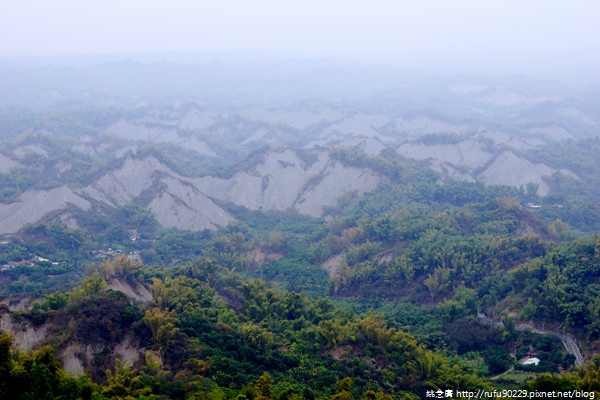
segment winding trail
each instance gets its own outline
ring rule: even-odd
[[[514,371],[514,369],[516,368],[512,367],[510,368],[504,372],[503,372],[498,375],[494,376],[488,379],[492,380],[496,380],[503,376],[504,375]]]

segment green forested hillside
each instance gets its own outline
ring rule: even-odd
[[[559,192],[561,197],[538,198],[534,191],[459,181],[443,181],[439,175],[388,150],[375,157],[355,148],[335,147],[329,152],[335,162],[375,171],[383,177],[377,189],[360,195],[349,191],[327,210],[327,218],[312,218],[292,212],[264,212],[220,202],[237,221],[217,231],[190,232],[161,227],[149,210],[136,202],[90,214],[74,208],[70,214],[80,225],[70,229],[59,217],[29,225],[0,243],[0,292],[2,327],[0,362],[0,398],[37,398],[49,392],[56,398],[290,399],[347,398],[424,398],[427,389],[553,388],[599,390],[600,302],[600,237],[595,234],[595,190]],[[2,174],[6,200],[36,183],[37,176],[26,169]],[[558,334],[573,334],[588,363],[575,368],[576,358],[561,344]],[[22,332],[45,332],[29,352],[17,350],[9,343],[23,340]],[[533,351],[541,360],[537,367],[524,367],[516,362]],[[68,369],[85,375],[71,379],[58,360],[75,353]],[[248,168],[261,158],[262,149],[229,170]],[[106,167],[89,158],[87,177]],[[123,342],[138,356],[123,362]],[[139,151],[166,158],[159,148],[147,147]],[[491,379],[514,367],[518,371]],[[527,206],[530,202],[542,203],[541,209]],[[173,164],[184,165],[184,155]]]
[[[124,255],[98,265],[96,271],[70,292],[48,295],[30,310],[10,314],[3,308],[3,317],[47,327],[52,333],[39,350],[24,352],[10,351],[11,335],[0,335],[0,397],[5,398],[109,398],[237,398],[241,395],[248,399],[333,398],[422,398],[428,389],[472,390],[502,388],[500,383],[487,381],[478,359],[482,359],[491,373],[501,372],[513,363],[502,350],[502,344],[515,342],[535,344],[537,348],[552,352],[556,344],[511,330],[510,325],[503,332],[474,321],[445,327],[446,337],[454,339],[458,353],[430,349],[403,328],[393,317],[371,311],[358,314],[325,298],[312,299],[294,292],[273,289],[260,280],[248,279],[222,267],[208,257],[179,267],[160,271],[132,263]],[[598,356],[590,364],[558,377],[542,374],[527,384],[529,388],[542,388],[550,382],[555,388],[598,390]],[[104,348],[83,364],[88,375],[74,379],[67,376],[56,359],[56,351],[75,343]],[[121,293],[106,289],[107,282],[126,281],[134,285],[149,279],[153,299],[148,305],[133,301]],[[132,365],[119,361],[112,351],[126,336],[132,338],[145,356]],[[440,305],[441,312],[458,307],[474,308],[476,300],[467,288],[455,291],[454,299]]]

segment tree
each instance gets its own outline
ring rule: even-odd
[[[207,257],[202,257],[194,260],[185,268],[184,273],[188,276],[203,282],[206,282],[210,285],[215,276],[222,268],[214,259]]]
[[[495,346],[487,349],[483,352],[483,356],[487,365],[488,365],[489,371],[493,374],[497,374],[503,372],[507,370],[513,365],[513,361],[509,354],[507,350]]]
[[[11,372],[13,365],[10,348],[14,340],[13,337],[7,334],[0,334],[0,399],[6,399],[10,398],[9,395],[11,386],[10,383],[10,378]]]
[[[427,288],[431,296],[432,303],[437,295],[448,286],[449,282],[450,270],[446,268],[437,267],[433,274],[428,274],[428,278],[424,280],[424,284]]]
[[[346,340],[355,340],[355,335],[353,331],[353,327],[349,325],[341,325],[338,321],[326,319],[320,322],[317,328],[318,332],[323,339],[323,343],[326,348],[333,349],[338,347]]]
[[[397,280],[408,285],[412,283],[415,274],[415,270],[412,262],[405,257],[396,257],[390,264],[387,268],[385,274],[385,278],[388,283],[395,285]]]
[[[139,205],[133,203],[129,203],[121,207],[120,211],[122,212],[131,226],[138,229],[144,227],[148,227],[153,228],[158,225],[157,221],[151,211]]]
[[[535,314],[536,310],[536,306],[533,304],[532,297],[528,297],[527,303],[526,303],[521,312],[521,319],[524,320],[531,320]]]
[[[204,286],[199,280],[186,277],[187,276],[179,276],[173,279],[167,277],[163,281],[156,278],[152,279],[153,283],[150,287],[153,297],[153,303],[159,308],[163,310],[180,312],[187,306],[193,305],[208,306],[211,304],[214,294],[213,290]]]
[[[288,241],[286,235],[281,231],[273,231],[269,233],[269,237],[268,246],[271,251],[278,253],[284,253],[287,249],[288,245]]]
[[[90,297],[98,294],[106,289],[107,285],[106,281],[101,277],[99,273],[95,272],[92,276],[84,279],[81,286],[86,297]]]
[[[573,381],[569,376],[557,376],[552,374],[546,373],[538,374],[534,381],[528,382],[528,388],[531,390],[550,391],[554,390],[559,391],[567,391],[572,390],[577,388],[576,384]]]
[[[12,341],[12,336],[0,334],[0,399],[41,399],[88,400],[92,398],[95,389],[88,377],[73,378],[67,377],[60,361],[56,358],[54,348],[48,345],[41,348],[39,350],[13,354],[10,350],[10,345]]]
[[[158,396],[152,396],[152,388],[144,386],[143,377],[137,370],[132,369],[128,363],[124,364],[117,358],[114,373],[110,370],[106,371],[107,378],[106,383],[102,391],[102,395],[106,396],[112,399],[129,399],[133,398],[158,399]]]
[[[54,292],[54,293],[47,295],[44,300],[42,304],[42,308],[48,310],[58,310],[65,307],[68,303],[69,299],[68,295],[61,292]]]
[[[528,197],[533,198],[537,198],[538,196],[539,183],[529,182],[526,185],[526,193]]]
[[[514,317],[507,313],[505,313],[505,314],[502,318],[502,322],[506,331],[503,334],[504,340],[509,340],[515,337],[516,337],[517,333],[516,328],[516,321]]]
[[[117,224],[112,226],[107,230],[106,235],[106,239],[111,243],[122,243],[126,242],[129,238],[128,232],[126,228],[121,224]]]
[[[97,295],[106,289],[107,285],[106,281],[102,278],[98,272],[96,272],[90,276],[85,278],[82,282],[69,293],[69,299],[71,302],[75,302],[87,297],[88,298],[92,297]]]
[[[445,301],[437,305],[437,310],[440,317],[444,323],[449,323],[460,318],[477,315],[477,306],[478,302],[477,293],[474,289],[470,289],[463,286],[459,286],[454,291],[452,299]]]
[[[335,384],[336,392],[337,392],[332,398],[332,400],[354,400],[355,398],[352,392],[353,381],[351,377],[347,377],[339,381]]]
[[[161,355],[165,354],[167,349],[171,344],[175,335],[178,333],[179,329],[175,326],[178,322],[178,319],[174,317],[174,311],[169,312],[160,310],[159,308],[154,308],[147,311],[143,319],[144,323],[149,327],[152,333],[152,338],[158,351]]]
[[[269,400],[273,398],[273,381],[271,375],[265,372],[254,382],[247,385],[242,388],[241,394],[238,398],[242,396],[249,400]]]

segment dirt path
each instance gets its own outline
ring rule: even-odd
[[[496,380],[503,376],[504,375],[514,371],[514,367],[511,367],[511,368],[504,372],[500,374],[490,378],[490,380]]]

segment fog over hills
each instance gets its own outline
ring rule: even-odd
[[[0,106],[0,172],[22,167],[34,173],[35,180],[0,204],[1,233],[14,233],[26,224],[50,218],[78,226],[73,209],[102,214],[102,207],[119,207],[133,201],[152,211],[161,226],[190,230],[214,229],[228,225],[235,218],[222,208],[222,201],[262,211],[294,211],[320,218],[344,193],[363,193],[374,189],[387,178],[371,169],[341,164],[328,153],[333,146],[356,148],[373,157],[391,152],[439,173],[442,181],[455,179],[521,188],[534,184],[538,196],[549,196],[557,186],[556,174],[579,180],[581,171],[530,156],[533,150],[598,136],[600,129],[599,77],[590,75],[560,81],[516,76],[503,77],[432,75],[428,72],[327,61],[291,61],[268,64],[255,62],[216,62],[203,64],[147,63],[120,61],[84,67],[2,64]],[[162,154],[158,158],[147,152],[148,147]]]
[[[0,399],[52,399],[375,400],[502,396],[512,393],[593,398],[600,384],[600,2],[587,0],[416,1],[196,1],[0,1]]]

